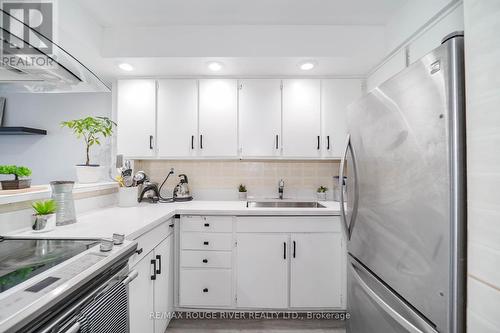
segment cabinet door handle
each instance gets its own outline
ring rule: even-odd
[[[161,255],[156,255],[156,259],[158,260],[158,266],[156,272],[157,274],[161,274]]]
[[[141,248],[137,250],[134,252],[139,255],[143,252],[143,248]]]
[[[293,241],[293,258],[297,257],[296,256],[296,241]]]
[[[152,151],[153,147],[153,135],[150,135],[149,138],[149,147]]]
[[[203,259],[202,262],[204,263],[208,263],[208,259]]]
[[[204,227],[208,227],[211,225],[208,223],[204,223]]]
[[[191,138],[191,149],[194,150],[194,135],[192,135]]]
[[[327,136],[327,150],[330,150],[330,136]]]
[[[279,135],[276,135],[276,149],[279,149]]]
[[[157,269],[156,266],[156,260],[154,259],[151,260],[151,265],[153,265],[153,273],[150,278],[152,279],[150,280],[156,280]]]
[[[174,228],[175,224],[174,226],[174,223],[170,224],[169,225],[170,228]]]
[[[203,135],[200,135],[200,149],[203,149]]]
[[[320,136],[317,136],[317,150],[320,150]]]
[[[286,259],[286,242],[284,242],[283,245],[283,259]]]
[[[208,241],[204,241],[203,244],[204,245],[208,246],[209,244],[209,242]]]
[[[208,291],[208,288],[204,288],[202,291],[205,293],[209,292]]]

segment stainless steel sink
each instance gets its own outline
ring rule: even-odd
[[[317,202],[311,202],[303,201],[305,202],[293,201],[247,201],[247,208],[326,208],[326,207]]]

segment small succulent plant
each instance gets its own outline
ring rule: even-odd
[[[244,193],[247,192],[246,186],[242,184],[240,184],[238,188],[238,190],[240,193]]]
[[[50,200],[40,201],[36,201],[32,203],[32,206],[37,216],[38,215],[47,215],[52,214],[56,212],[57,205],[55,201],[51,199]]]
[[[317,190],[317,193],[326,193],[328,190],[328,188],[324,186],[320,186]]]

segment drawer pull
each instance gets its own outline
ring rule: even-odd
[[[204,263],[208,263],[208,259],[203,259],[202,262]]]
[[[204,245],[208,246],[209,244],[209,242],[208,241],[204,241],[203,244]]]
[[[205,222],[204,227],[208,227],[211,225],[208,223],[206,223]]]
[[[208,288],[204,288],[203,291],[205,293],[209,292],[208,291]]]

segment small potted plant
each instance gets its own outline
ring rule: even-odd
[[[31,179],[27,178],[33,173],[29,168],[23,166],[9,165],[0,165],[0,174],[9,175],[14,175],[14,180],[4,180],[0,181],[2,190],[13,190],[18,189],[29,188],[31,184]]]
[[[86,160],[85,164],[76,165],[76,170],[78,182],[83,183],[96,183],[101,177],[102,171],[99,165],[90,163],[90,149],[92,146],[101,144],[101,137],[105,138],[111,136],[113,132],[113,127],[117,124],[107,117],[90,117],[61,122],[61,126],[70,128],[78,139],[83,138],[86,149]]]
[[[51,199],[47,200],[33,202],[32,206],[35,212],[33,216],[33,222],[32,226],[33,232],[46,232],[54,229],[56,225],[56,211],[57,205],[55,201]]]
[[[247,198],[247,190],[245,185],[241,184],[240,184],[238,188],[239,195],[239,199],[242,200],[246,200]]]
[[[324,186],[320,186],[317,190],[317,196],[318,200],[322,200],[322,201],[326,200],[326,197],[328,189]]]

